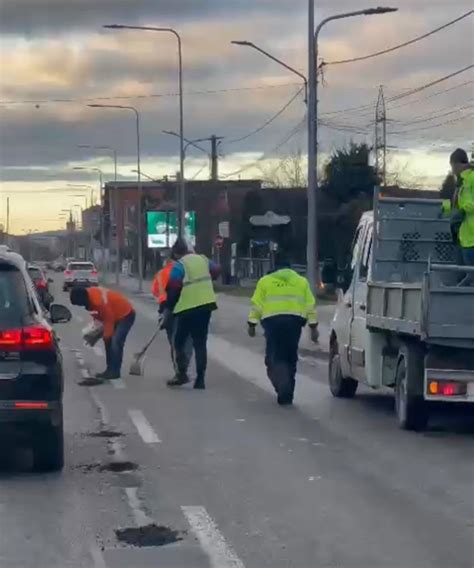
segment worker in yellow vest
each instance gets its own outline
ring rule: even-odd
[[[191,337],[195,353],[197,376],[194,383],[194,389],[205,390],[205,376],[207,365],[207,342],[209,326],[212,312],[217,309],[216,297],[212,280],[216,280],[220,273],[219,267],[204,256],[187,252],[173,265],[166,290],[166,308],[173,316],[175,320],[174,335],[174,342],[175,358],[178,372],[176,377],[166,382],[169,387],[184,385],[189,382],[188,372],[189,360],[186,351],[187,339]],[[180,238],[173,247],[181,252],[185,245]]]
[[[265,276],[259,280],[254,294],[251,300],[252,306],[248,319],[248,333],[250,337],[255,337],[257,324],[261,323],[264,330],[266,341],[265,363],[267,368],[267,374],[274,387],[278,397],[278,403],[282,406],[289,405],[293,403],[298,356],[298,348],[303,327],[308,323],[310,328],[312,341],[316,343],[319,337],[315,298],[310,288],[309,281],[290,268],[289,260],[282,254],[278,254],[275,260],[275,270]]]

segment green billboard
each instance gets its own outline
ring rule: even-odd
[[[172,211],[147,211],[147,235],[149,248],[171,248],[176,241],[178,236],[178,225],[176,212]],[[194,211],[190,211],[185,213],[185,235],[187,242],[194,246],[196,243],[196,216]]]

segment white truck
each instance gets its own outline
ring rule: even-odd
[[[334,397],[354,397],[359,381],[375,389],[392,386],[395,391],[396,411],[400,428],[418,430],[427,426],[430,406],[438,401],[474,403],[474,268],[457,266],[458,252],[452,241],[449,220],[440,216],[441,200],[383,197],[377,188],[374,203],[374,210],[363,215],[356,232],[351,263],[345,277],[330,335],[329,387]],[[472,273],[473,286],[458,286],[466,273]]]

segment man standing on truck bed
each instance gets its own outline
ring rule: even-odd
[[[450,163],[452,170],[458,181],[458,186],[451,201],[445,201],[443,204],[443,211],[447,213],[451,213],[451,224],[453,236],[456,242],[460,247],[463,264],[467,266],[474,266],[474,169],[470,166],[468,156],[465,150],[458,148],[450,155]],[[474,280],[473,274],[467,274],[460,284],[462,286],[470,285]]]
[[[282,254],[278,254],[275,260],[275,270],[265,276],[258,281],[256,289],[251,301],[253,305],[248,317],[248,333],[250,337],[255,337],[255,328],[260,321],[265,332],[266,344],[265,362],[267,369],[267,374],[274,387],[278,397],[278,404],[282,406],[289,405],[293,403],[298,357],[298,350],[302,329],[308,323],[310,327],[312,340],[316,343],[318,339],[316,304],[315,299],[310,287],[308,280],[290,268],[290,264],[287,258]]]

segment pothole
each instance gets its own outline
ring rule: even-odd
[[[183,540],[183,532],[177,531],[165,526],[160,526],[155,524],[151,524],[146,526],[135,528],[131,528],[119,529],[115,531],[118,541],[134,547],[158,547],[174,543]]]
[[[100,466],[98,471],[107,471],[117,473],[121,473],[133,471],[137,470],[139,466],[136,463],[128,461],[121,462],[111,462]]]
[[[96,378],[87,378],[77,383],[80,386],[84,386],[86,387],[103,385],[105,383],[101,380]]]
[[[124,435],[123,433],[110,430],[100,430],[102,431],[87,433],[86,436],[94,438],[114,438],[123,437]]]

